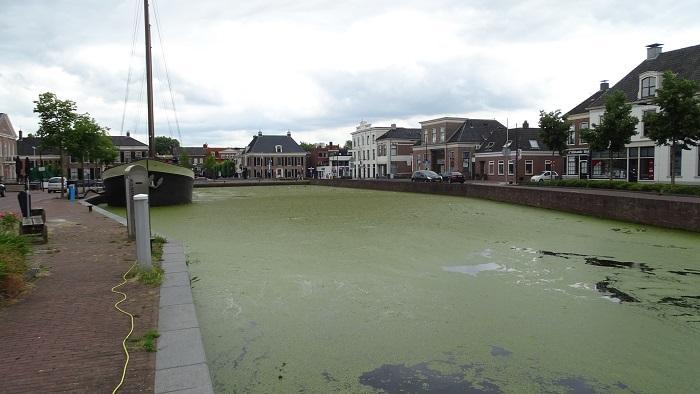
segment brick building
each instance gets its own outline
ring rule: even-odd
[[[317,177],[321,167],[328,167],[330,163],[330,157],[337,156],[340,150],[340,146],[329,142],[329,144],[321,143],[316,144],[314,148],[309,152],[308,161],[308,166],[309,172],[306,174],[310,177]]]
[[[473,175],[474,154],[477,148],[493,133],[507,128],[495,120],[446,117],[421,122],[421,142],[413,147],[414,170],[426,169],[441,173],[452,171],[458,171],[463,173],[467,179],[471,179]]]
[[[546,170],[553,170],[560,174],[563,169],[563,161],[557,152],[552,152],[541,139],[541,128],[529,128],[528,122],[524,122],[522,128],[500,129],[490,135],[481,145],[475,154],[476,172],[476,178],[481,179],[505,182],[514,182],[516,178],[518,182],[528,182],[530,177]],[[504,155],[504,147],[507,150]]]

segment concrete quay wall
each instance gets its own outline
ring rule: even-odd
[[[700,198],[695,197],[675,196],[593,189],[574,189],[502,185],[475,184],[421,183],[369,180],[314,180],[309,181],[315,185],[369,189],[378,190],[437,194],[477,198],[555,210],[603,218],[689,231],[700,232]]]

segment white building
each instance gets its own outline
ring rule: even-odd
[[[626,150],[614,158],[612,169],[608,169],[607,152],[590,152],[590,178],[607,179],[611,170],[614,179],[624,179],[633,181],[670,182],[671,178],[670,167],[670,146],[658,146],[645,135],[643,120],[644,114],[649,111],[659,111],[658,106],[651,104],[657,90],[663,87],[662,73],[668,70],[676,73],[682,78],[697,80],[700,73],[700,45],[680,49],[663,53],[660,44],[652,44],[647,47],[647,58],[615,85],[592,100],[586,107],[591,125],[599,124],[605,109],[606,93],[618,90],[623,92],[632,106],[631,115],[638,118],[637,132],[626,146]],[[675,171],[677,183],[700,183],[700,151],[697,146],[689,150],[677,150],[676,155]]]
[[[7,115],[3,113],[0,113],[0,176],[5,180],[16,179],[14,156],[16,155],[16,143],[17,135]]]
[[[352,147],[351,151],[352,159],[352,175],[353,179],[372,179],[378,177],[377,162],[377,148],[376,139],[388,131],[390,127],[372,127],[370,123],[363,121],[356,127],[356,131],[351,133],[352,139]]]

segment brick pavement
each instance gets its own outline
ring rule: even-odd
[[[78,204],[52,198],[37,203],[46,209],[49,226],[49,244],[36,246],[31,262],[48,268],[48,275],[37,280],[33,289],[22,296],[18,302],[0,309],[0,393],[59,392],[96,393],[111,392],[120,379],[124,358],[121,342],[129,328],[129,318],[115,310],[112,305],[121,298],[109,289],[121,281],[121,275],[129,268],[135,257],[135,246],[127,240],[124,227],[96,213],[88,213],[87,208]],[[135,281],[119,288],[130,296],[121,306],[136,316],[134,336],[139,336],[149,329],[157,327],[158,289],[149,288]],[[122,392],[152,392],[154,383],[155,353],[130,351],[131,359]],[[12,193],[7,197],[17,199]]]

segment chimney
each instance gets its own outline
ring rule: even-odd
[[[609,89],[609,84],[608,80],[603,80],[601,81],[600,82],[600,91],[605,91]]]
[[[262,136],[263,135],[261,130],[258,131],[258,136]]]
[[[20,129],[19,128],[18,135],[19,133],[19,138],[20,140],[23,139],[23,131]]]
[[[396,124],[391,124],[391,129],[394,130],[396,129]]]
[[[528,129],[529,128],[529,124],[527,120],[525,120],[522,125],[523,130],[524,129]]]
[[[286,137],[291,137],[291,132],[288,130],[286,134],[288,136]]]
[[[130,137],[130,131],[127,131],[126,136],[129,137]]]
[[[646,46],[647,50],[647,60],[652,60],[657,58],[662,52],[662,45],[664,44],[655,43]]]
[[[329,141],[329,146],[331,146],[332,148],[333,144],[332,141]]]

